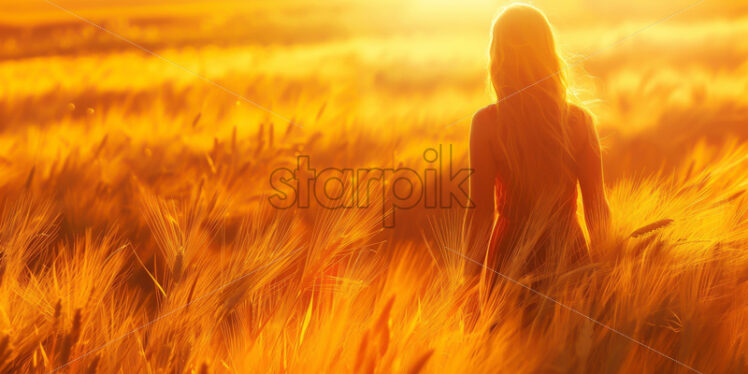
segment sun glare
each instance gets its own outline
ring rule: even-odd
[[[480,0],[343,1],[0,0],[0,273],[0,373],[732,373],[747,372],[748,279],[748,7],[742,2],[536,0],[532,11],[518,6],[492,29],[497,13],[511,2]],[[558,73],[560,64],[551,35],[569,66],[566,82]]]

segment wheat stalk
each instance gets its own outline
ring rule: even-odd
[[[639,237],[646,234],[663,228],[669,225],[674,221],[671,219],[662,219],[641,227],[637,229],[630,234],[630,237],[635,238]]]

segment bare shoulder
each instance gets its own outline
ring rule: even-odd
[[[473,122],[484,122],[489,121],[496,118],[496,114],[497,109],[495,104],[490,104],[480,109],[474,114],[473,118]]]
[[[593,118],[591,113],[587,110],[575,104],[569,103],[569,118],[572,126],[574,126],[581,130],[586,129],[590,127],[594,127]]]
[[[584,108],[574,104],[569,104],[569,111],[568,115],[569,126],[572,133],[571,136],[578,149],[599,149],[599,142],[592,114]]]
[[[471,127],[471,132],[474,136],[476,135],[481,136],[485,134],[490,128],[495,127],[497,115],[496,110],[496,105],[492,104],[484,107],[477,111],[473,116]]]

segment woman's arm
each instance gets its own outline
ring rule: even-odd
[[[494,185],[496,176],[496,167],[492,154],[490,141],[496,137],[487,130],[491,128],[482,122],[480,112],[473,119],[470,134],[470,168],[474,171],[469,180],[469,193],[472,206],[467,207],[465,223],[468,237],[466,255],[473,261],[483,263],[490,242],[490,238],[493,225],[495,205],[494,201],[495,197]],[[476,275],[480,273],[480,267],[474,263],[467,263],[467,274]]]
[[[607,231],[610,220],[610,211],[604,187],[601,153],[599,140],[591,117],[584,112],[583,131],[580,135],[584,137],[577,155],[578,176],[583,200],[585,219],[590,236],[592,246],[595,247],[600,242]]]

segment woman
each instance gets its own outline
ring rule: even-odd
[[[470,196],[474,206],[467,214],[471,243],[467,256],[505,274],[522,275],[544,267],[544,271],[581,260],[586,256],[586,243],[576,216],[577,182],[581,189],[587,226],[593,244],[607,225],[609,210],[603,186],[600,148],[592,117],[582,108],[569,102],[563,64],[557,50],[549,22],[541,11],[529,5],[512,5],[503,10],[493,24],[490,48],[490,79],[498,101],[478,111],[473,118],[470,136],[470,163],[474,172],[470,179]],[[469,266],[476,271],[480,271],[479,266]]]

